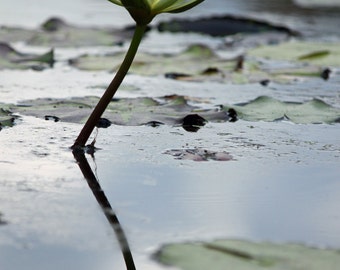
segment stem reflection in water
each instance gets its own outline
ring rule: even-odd
[[[80,151],[73,151],[73,154],[78,164],[80,169],[90,188],[97,201],[115,233],[117,238],[123,255],[127,270],[136,270],[135,266],[130,248],[127,239],[118,219],[111,206],[95,175],[92,170],[85,156],[84,152]]]

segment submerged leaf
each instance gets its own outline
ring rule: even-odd
[[[155,256],[158,261],[166,265],[174,266],[184,270],[228,269],[239,270],[260,269],[277,270],[281,269],[290,270],[308,269],[309,270],[317,270],[321,269],[334,270],[338,269],[340,261],[340,250],[332,250],[312,248],[301,245],[291,244],[256,243],[238,240],[216,240],[218,241],[206,242],[189,243],[165,245]]]

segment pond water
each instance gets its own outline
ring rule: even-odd
[[[103,149],[97,152],[94,160],[88,155],[88,159],[125,231],[133,253],[137,267],[141,269],[162,269],[149,260],[149,256],[162,244],[184,240],[199,240],[221,238],[238,238],[281,243],[288,242],[298,242],[313,246],[338,248],[340,244],[340,231],[338,209],[340,194],[339,172],[339,127],[330,125],[293,125],[289,123],[252,123],[241,121],[227,124],[210,124],[197,133],[187,133],[181,128],[158,127],[129,127],[115,126],[100,132],[98,139]],[[2,219],[9,223],[1,227],[0,261],[3,269],[21,269],[24,264],[26,269],[58,269],[62,268],[103,269],[125,269],[115,236],[80,173],[71,154],[65,146],[70,145],[77,131],[77,125],[49,122],[25,116],[20,125],[2,131],[1,182],[1,203]],[[180,149],[188,147],[230,152],[234,159],[230,161],[194,162],[190,160],[178,160],[169,155],[162,154],[168,149]]]
[[[151,255],[162,245],[173,242],[232,238],[280,243],[294,242],[316,247],[340,249],[340,218],[338,207],[340,203],[340,124],[294,124],[286,120],[274,122],[252,122],[240,120],[234,123],[209,123],[196,133],[187,132],[180,127],[162,126],[155,128],[144,126],[113,126],[99,131],[96,146],[100,148],[93,157],[86,156],[127,237],[137,269],[169,269],[152,260]],[[14,127],[1,129],[0,137],[0,270],[35,269],[101,269],[125,269],[124,262],[116,236],[83,176],[69,148],[81,128],[80,124],[47,121],[22,114]],[[271,84],[270,88],[255,84],[237,85],[214,82],[187,82],[135,75],[129,75],[117,97],[153,96],[157,97],[173,93],[212,100],[216,104],[247,102],[263,94],[282,100],[298,102],[319,98],[336,108],[340,108],[339,73],[337,69],[326,85],[320,77],[288,84]],[[46,97],[67,98],[72,96],[99,95],[113,75],[105,72],[87,72],[69,68],[63,63],[57,63],[55,68],[42,71],[0,70],[0,103],[15,103],[22,100]],[[275,23],[280,22],[304,32],[310,38],[339,39],[339,8],[294,6],[288,1],[252,1],[210,0],[190,12],[178,17],[218,14],[235,14],[250,17],[263,17]],[[70,22],[82,25],[112,25],[118,27],[130,24],[131,20],[122,10],[105,1],[32,1],[28,8],[26,1],[2,0],[0,6],[0,25],[36,27],[50,16],[61,16]],[[233,157],[230,161],[193,161],[166,154],[167,150],[184,150],[195,150],[199,149],[227,153]],[[146,39],[142,49],[147,50],[147,45],[154,49],[161,43],[168,46],[189,43],[185,34],[174,41],[171,35],[156,35]],[[78,49],[58,49],[58,60],[79,54]],[[203,41],[212,46],[219,44],[220,40],[204,37]],[[17,47],[34,51],[43,49],[26,46],[19,43]],[[295,1],[305,5],[316,1]],[[187,35],[195,42],[199,37],[195,35]],[[81,48],[82,52],[99,48]],[[158,38],[173,40],[168,43]],[[172,18],[166,15],[162,19]]]
[[[279,0],[271,1],[247,0],[210,0],[204,2],[194,9],[187,13],[173,15],[163,14],[155,18],[155,22],[169,18],[179,17],[183,18],[224,14],[228,14],[237,15],[267,20],[272,22],[289,26],[297,30],[302,30],[305,35],[317,35],[339,34],[338,26],[340,5],[338,0],[299,0],[295,1],[299,5],[294,5],[294,1]],[[10,0],[2,0],[0,8],[0,25],[12,25],[28,27],[30,28],[38,26],[51,16],[58,16],[74,24],[83,25],[104,25],[121,27],[131,24],[131,19],[126,12],[122,12],[121,8],[112,5],[109,1],[85,0],[76,0],[71,2],[64,0],[58,2],[51,0],[32,0],[28,6],[26,0],[19,0],[14,3]]]

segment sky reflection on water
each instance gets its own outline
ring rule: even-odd
[[[209,124],[194,135],[179,128],[124,127],[116,126],[100,131],[98,140],[101,150],[96,153],[94,162],[88,157],[111,204],[125,230],[138,268],[164,269],[149,260],[150,254],[161,245],[170,242],[219,238],[241,238],[260,241],[299,242],[310,245],[340,248],[340,219],[338,208],[340,203],[339,162],[340,154],[339,125],[295,125],[287,122],[271,123],[240,121],[236,123]],[[79,130],[79,124],[55,123],[24,116],[17,125],[0,131],[0,205],[1,219],[7,223],[0,226],[0,267],[5,270],[31,269],[76,269],[89,270],[124,269],[124,264],[115,235],[101,211],[68,148]],[[2,0],[0,11],[0,24],[36,27],[51,16],[58,15],[73,23],[120,26],[132,23],[129,16],[107,1],[88,0],[66,1],[34,1],[28,6],[25,0],[14,1]],[[128,82],[141,84],[141,94],[159,95],[178,89],[187,95],[207,97],[223,95],[218,101],[244,102],[265,92],[282,99],[304,100],[321,95],[333,105],[339,106],[338,93],[333,84],[317,88],[302,86],[278,86],[276,90],[253,85],[241,87],[231,86],[223,93],[224,87],[210,84],[187,84],[150,78],[145,83],[143,77],[128,79]],[[78,71],[49,71],[25,75],[20,71],[7,71],[3,73],[10,83],[2,82],[1,102],[15,102],[22,98],[90,94],[99,94],[103,89],[84,86],[103,85],[111,75],[101,73],[80,77]],[[339,33],[334,11],[318,17],[316,11],[299,10],[299,16],[305,12],[308,16],[302,18],[287,13],[279,16],[283,1],[269,1],[270,5],[262,1],[232,1],[208,0],[187,16],[196,16],[209,13],[249,14],[284,22],[314,32],[327,27],[327,33]],[[211,150],[226,150],[236,160],[225,162],[198,162],[179,160],[163,153],[169,149],[185,148],[202,147]],[[312,29],[316,18],[320,18],[320,29]],[[35,81],[41,87],[32,87],[32,77]],[[332,88],[322,93],[317,92],[327,87]],[[126,92],[121,95],[135,95]]]

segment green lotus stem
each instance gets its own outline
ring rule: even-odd
[[[106,109],[121,84],[129,69],[132,63],[148,24],[152,21],[155,16],[161,13],[179,13],[188,10],[204,1],[205,0],[108,0],[117,5],[125,7],[137,24],[135,30],[130,46],[120,67],[104,94],[101,98],[88,119],[72,147],[75,150],[83,150],[84,147],[100,118]]]
[[[94,109],[81,131],[72,147],[74,149],[82,149],[85,145],[98,122],[100,118],[104,112],[111,101],[129,70],[135,56],[144,34],[147,27],[146,23],[142,25],[136,23],[134,34],[130,46],[120,67],[110,84]]]

